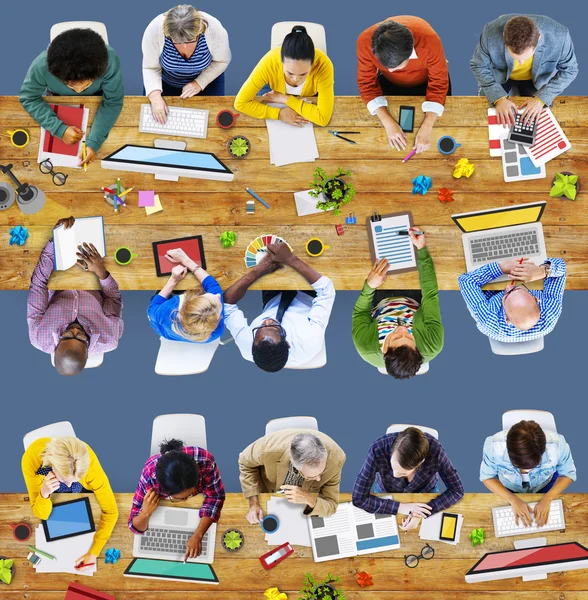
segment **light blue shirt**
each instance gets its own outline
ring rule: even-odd
[[[539,491],[549,483],[556,471],[560,475],[576,481],[576,470],[569,446],[562,435],[552,431],[544,431],[546,438],[546,449],[542,457],[540,464],[529,472],[529,487],[524,489],[520,470],[512,465],[507,451],[506,442],[507,431],[504,430],[486,438],[484,446],[483,455],[480,471],[480,480],[484,481],[490,479],[497,478],[506,488],[515,493],[535,493]]]
[[[335,299],[335,289],[331,279],[324,276],[311,285],[318,295],[314,298],[300,291],[284,314],[282,326],[286,332],[286,340],[290,346],[287,367],[294,367],[304,365],[313,359],[321,350],[324,344],[325,333]],[[282,294],[278,294],[267,303],[262,313],[249,325],[244,313],[234,304],[225,303],[225,325],[230,332],[244,359],[253,362],[252,350],[253,340],[252,330],[261,325],[265,319],[275,319]]]

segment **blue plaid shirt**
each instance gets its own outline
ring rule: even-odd
[[[540,314],[539,321],[530,329],[526,331],[517,329],[513,324],[507,322],[502,302],[504,291],[483,291],[481,287],[503,274],[497,262],[490,263],[459,277],[459,284],[462,295],[470,312],[476,323],[478,328],[484,335],[501,342],[519,342],[533,340],[549,334],[556,325],[562,310],[563,298],[566,276],[566,263],[561,259],[548,257],[547,262],[551,263],[550,276],[544,280],[544,290],[530,290],[531,294],[538,299]]]
[[[429,452],[423,464],[419,466],[411,482],[403,477],[395,478],[391,465],[392,447],[398,433],[381,436],[371,445],[367,456],[354,485],[352,499],[354,505],[370,513],[397,514],[400,502],[393,500],[380,498],[370,493],[375,480],[385,492],[406,493],[415,493],[430,492],[436,487],[439,475],[446,487],[446,491],[427,503],[432,508],[432,514],[446,509],[459,501],[464,496],[464,489],[458,474],[438,440],[425,433],[429,443]]]

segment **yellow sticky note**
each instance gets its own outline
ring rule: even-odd
[[[154,213],[162,211],[163,209],[158,195],[154,195],[154,205],[145,207],[145,209],[146,215],[150,215]]]

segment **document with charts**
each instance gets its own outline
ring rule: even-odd
[[[339,504],[335,513],[329,517],[309,517],[308,524],[315,563],[396,549],[400,548],[400,541],[397,523],[395,515],[387,514],[372,514],[356,507],[351,502]]]
[[[389,263],[388,273],[394,272],[396,273],[417,270],[416,252],[410,236],[399,233],[406,233],[409,228],[413,226],[412,214],[408,212],[383,215],[375,214],[366,219],[372,261],[386,257]]]
[[[544,108],[540,114],[537,124],[535,142],[529,149],[529,155],[533,163],[537,168],[543,165],[571,148],[571,144],[565,135],[552,112],[549,108]]]

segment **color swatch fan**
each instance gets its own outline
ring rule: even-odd
[[[253,240],[247,247],[244,258],[246,267],[251,268],[257,265],[265,256],[267,252],[267,245],[275,243],[286,243],[291,251],[292,248],[284,239],[278,236],[270,234],[264,234]]]

